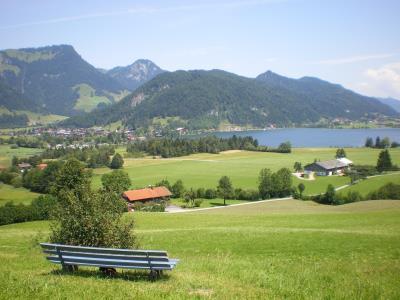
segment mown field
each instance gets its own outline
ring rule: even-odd
[[[146,273],[125,271],[115,278],[103,278],[95,269],[85,268],[74,274],[59,273],[59,267],[51,264],[45,260],[37,245],[38,241],[44,241],[48,231],[48,222],[37,222],[0,226],[0,299],[112,299],[116,298],[135,299],[201,299],[205,298],[224,299],[400,299],[399,273],[400,269],[400,201],[370,201],[334,207],[292,200],[253,204],[184,214],[134,213],[128,217],[135,217],[137,234],[142,249],[166,249],[172,257],[182,259],[177,268],[161,280],[154,282],[147,281]]]
[[[229,151],[219,154],[199,154],[176,158],[164,159],[154,159],[150,158],[134,159],[125,158],[124,170],[129,173],[134,187],[142,187],[153,184],[165,178],[172,182],[182,179],[186,187],[197,187],[215,188],[220,177],[226,175],[230,177],[235,187],[257,189],[257,180],[259,172],[262,168],[269,168],[274,171],[284,167],[292,169],[294,162],[299,161],[303,166],[314,161],[314,159],[326,160],[334,158],[336,148],[297,148],[290,154],[264,153],[241,151]],[[313,181],[300,180],[294,177],[294,185],[303,182],[306,187],[305,194],[314,194],[324,192],[330,183],[337,187],[350,183],[349,179],[345,177],[331,176],[333,177],[320,177]],[[352,160],[357,164],[364,164],[375,165],[380,149],[350,148],[346,150],[348,158]],[[101,175],[111,171],[107,168],[95,169],[93,185],[99,187]],[[393,162],[400,165],[400,149],[390,149]]]
[[[9,167],[11,164],[11,160],[13,156],[22,157],[28,157],[39,153],[43,151],[42,149],[32,148],[24,148],[20,147],[16,149],[12,149],[10,145],[0,145],[0,166],[3,167]]]
[[[363,180],[356,184],[346,188],[340,191],[340,193],[346,193],[349,191],[358,191],[361,195],[365,196],[369,193],[375,191],[386,184],[392,182],[398,184],[400,184],[400,172],[396,172],[398,173],[386,174],[382,176],[378,176],[369,178],[367,180]]]
[[[0,183],[0,206],[2,206],[8,202],[12,202],[16,204],[20,204],[21,203],[25,204],[29,204],[36,198],[40,195],[40,194],[32,192],[24,188],[16,188],[10,185]]]

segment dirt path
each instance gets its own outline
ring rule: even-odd
[[[231,207],[249,205],[258,203],[269,202],[273,202],[280,201],[291,200],[294,198],[290,197],[285,197],[287,198],[279,198],[266,200],[254,201],[244,203],[228,205],[226,206],[220,206],[204,208],[192,209],[186,209],[176,210],[168,211],[168,213],[176,213],[195,212],[209,210],[221,209]]]

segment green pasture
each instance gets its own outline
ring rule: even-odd
[[[71,274],[59,272],[60,267],[46,261],[37,245],[39,241],[45,241],[48,233],[48,222],[35,222],[0,226],[0,299],[229,299],[400,299],[399,275],[400,271],[400,201],[368,201],[339,206],[324,206],[309,202],[289,200],[254,204],[181,214],[152,213],[132,213],[127,217],[136,219],[136,231],[141,249],[166,249],[170,256],[181,260],[177,268],[156,282],[149,282],[145,272],[120,271],[116,278],[103,277],[95,268],[82,268],[76,273]]]
[[[229,151],[218,154],[197,154],[184,157],[165,159],[147,157],[138,159],[125,158],[124,170],[130,175],[134,187],[142,187],[153,184],[165,178],[173,183],[178,179],[182,179],[186,188],[194,187],[215,188],[220,177],[226,175],[230,177],[235,187],[256,189],[259,171],[263,168],[269,168],[274,171],[286,166],[292,170],[294,162],[299,161],[303,166],[312,162],[316,159],[325,160],[334,158],[336,148],[297,148],[290,154],[268,153],[241,151]],[[332,184],[336,187],[348,184],[350,180],[346,177],[332,176],[330,177],[317,177],[315,181],[301,180],[294,177],[294,184],[304,183],[306,187],[305,194],[314,194],[324,192],[328,184]],[[380,151],[376,149],[358,148],[350,148],[346,150],[348,158],[352,160],[357,164],[375,164]],[[99,188],[101,175],[111,171],[106,168],[94,169],[94,176],[93,185]],[[391,149],[392,161],[400,165],[400,149]]]
[[[365,196],[369,193],[375,191],[386,184],[392,182],[398,184],[400,184],[400,173],[392,173],[390,174],[385,174],[381,176],[372,177],[361,181],[340,191],[340,193],[344,193],[344,194],[350,191],[356,191],[360,193],[361,195]]]
[[[28,190],[24,188],[14,188],[13,186],[1,183],[0,184],[0,206],[4,206],[3,205],[8,202],[13,202],[16,204],[22,203],[25,204],[29,204],[31,203],[33,199],[37,198],[40,194],[35,193]]]
[[[10,166],[12,157],[14,156],[21,157],[27,157],[32,156],[39,153],[43,151],[42,149],[32,148],[26,148],[20,147],[16,149],[12,149],[10,145],[0,145],[0,166],[5,167],[6,167]]]

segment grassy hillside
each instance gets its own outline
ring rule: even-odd
[[[182,259],[177,269],[169,273],[164,279],[154,282],[147,281],[146,273],[121,271],[117,278],[104,278],[95,269],[85,268],[74,274],[65,274],[58,272],[59,268],[46,261],[37,246],[38,241],[44,241],[48,230],[48,222],[36,222],[4,226],[0,227],[0,279],[1,297],[5,299],[52,298],[108,299],[112,298],[159,299],[200,299],[204,298],[227,299],[398,299],[400,295],[398,276],[400,269],[400,201],[372,201],[336,207],[326,206],[292,200],[284,202],[275,202],[220,209],[213,211],[181,214],[137,213],[128,216],[135,218],[141,249],[166,249],[172,257]]]
[[[365,196],[369,193],[375,191],[381,187],[382,186],[390,182],[400,184],[400,173],[396,173],[392,174],[386,174],[382,176],[379,176],[367,179],[345,189],[341,190],[341,193],[346,193],[349,191],[358,191],[361,195]]]
[[[257,188],[257,179],[261,168],[269,168],[274,171],[282,167],[293,168],[294,162],[299,161],[303,166],[317,159],[325,160],[334,158],[336,149],[330,148],[297,148],[290,154],[248,152],[244,151],[229,151],[219,154],[198,154],[184,157],[167,159],[154,159],[150,158],[136,159],[125,159],[124,171],[128,172],[135,187],[141,187],[153,184],[165,178],[173,182],[182,178],[186,187],[216,187],[218,179],[224,175],[230,176],[235,187],[250,188]],[[337,187],[347,184],[350,180],[346,177],[331,176],[333,177],[319,177],[314,181],[309,181],[294,179],[295,186],[301,181],[306,185],[305,194],[312,194],[324,192],[329,182]],[[349,158],[357,164],[375,164],[379,153],[377,149],[351,148],[345,150]],[[94,170],[94,186],[100,186],[101,175],[111,170],[103,168]],[[400,149],[394,149],[390,151],[394,163],[400,164]]]
[[[29,204],[31,203],[33,199],[38,198],[39,194],[31,192],[28,190],[24,188],[15,188],[12,186],[1,183],[0,184],[0,206],[2,206],[8,202],[13,202],[16,204],[22,203],[25,204]]]
[[[111,104],[111,102],[107,97],[103,96],[97,96],[96,93],[95,89],[93,89],[90,85],[86,84],[80,84],[73,87],[73,89],[78,93],[79,97],[74,107],[74,109],[82,111],[89,112],[96,108],[100,103],[109,104]]]

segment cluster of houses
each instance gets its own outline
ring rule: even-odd
[[[29,163],[26,163],[24,162],[17,165],[17,166],[20,171],[20,172],[24,172],[28,171],[34,167]],[[36,166],[36,168],[40,170],[44,170],[47,166],[47,164],[45,163],[41,163]]]

